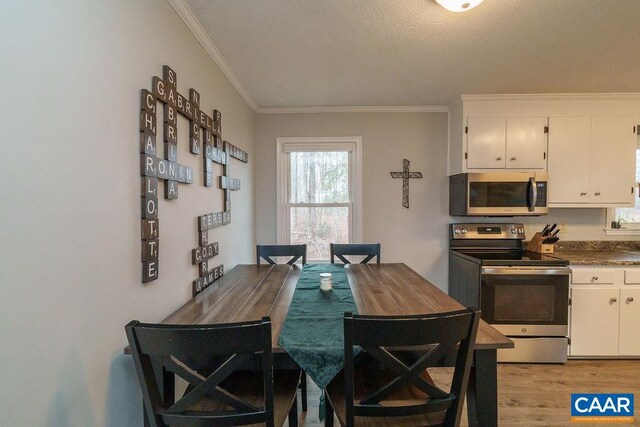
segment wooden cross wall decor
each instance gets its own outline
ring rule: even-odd
[[[408,159],[403,159],[403,172],[390,172],[392,178],[403,178],[402,193],[402,204],[405,208],[409,209],[409,179],[417,178],[421,178],[423,177],[421,172],[410,172],[410,163]]]
[[[177,146],[178,142],[177,123],[179,114],[189,120],[189,153],[203,156],[203,186],[214,187],[213,162],[223,166],[223,172],[218,185],[224,192],[224,211],[198,216],[198,247],[192,250],[192,263],[198,266],[198,278],[192,283],[194,296],[223,275],[223,265],[208,269],[208,261],[219,253],[218,243],[209,243],[207,230],[231,223],[231,191],[240,190],[240,180],[230,176],[231,157],[247,164],[248,154],[230,143],[222,140],[220,111],[214,109],[211,117],[201,109],[200,95],[194,88],[190,89],[188,98],[177,91],[177,74],[166,64],[163,68],[163,77],[154,76],[152,80],[152,90],[141,89],[140,131],[141,173],[142,177],[141,194],[142,220],[141,228],[142,248],[142,283],[158,280],[159,230],[158,207],[158,179],[164,180],[164,198],[170,200],[178,199],[178,184],[193,184],[193,168],[177,163]],[[162,125],[164,144],[164,159],[160,158],[156,144],[158,121],[158,101],[164,104]]]

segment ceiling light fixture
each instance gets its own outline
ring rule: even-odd
[[[450,11],[457,12],[462,12],[470,10],[479,5],[484,0],[434,0],[441,6]]]

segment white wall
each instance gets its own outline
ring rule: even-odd
[[[363,242],[382,242],[382,262],[404,262],[439,286],[446,289],[446,249],[446,225],[449,221],[446,163],[447,155],[447,113],[347,113],[343,114],[258,114],[256,122],[256,175],[262,178],[256,183],[257,243],[276,243],[276,137],[362,136],[363,186]],[[410,210],[402,207],[402,181],[391,177],[389,171],[401,171],[403,157],[411,161],[411,170],[423,172],[423,179],[410,180]]]
[[[185,95],[192,86],[201,93],[202,106],[210,112],[217,107],[223,114],[223,137],[249,152],[250,164],[233,161],[232,174],[242,179],[242,191],[234,192],[232,224],[209,232],[210,240],[220,242],[219,262],[228,267],[253,260],[255,228],[254,203],[255,115],[228,82],[168,3],[160,0],[58,1],[0,2],[0,137],[3,153],[0,162],[0,344],[0,426],[126,426],[141,425],[141,402],[131,358],[121,354],[126,342],[124,327],[130,320],[159,321],[189,299],[196,268],[190,264],[190,250],[197,245],[195,216],[222,210],[222,191],[202,187],[202,159],[187,152],[187,119],[180,120],[178,162],[193,167],[196,180],[193,185],[180,185],[178,201],[160,200],[160,279],[147,285],[141,284],[140,243],[140,196],[138,118],[141,88],[151,89],[152,75],[161,75],[163,63],[172,66],[178,75],[178,90]],[[221,175],[221,167],[215,165],[214,174]]]

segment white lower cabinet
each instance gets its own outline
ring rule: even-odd
[[[619,343],[619,355],[628,356],[640,355],[640,287],[625,287],[620,290],[620,320]]]
[[[572,268],[572,276],[570,294],[571,301],[570,312],[570,343],[569,356],[593,357],[640,356],[640,334],[638,330],[640,323],[640,287],[636,279],[640,268],[629,269],[617,268]]]
[[[619,308],[617,301],[619,290],[613,286],[607,287],[594,286],[590,287],[572,287],[571,292],[571,337],[570,351],[571,355],[598,356],[614,356],[618,354]]]

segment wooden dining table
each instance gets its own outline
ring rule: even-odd
[[[230,270],[220,279],[162,321],[166,324],[203,324],[248,321],[270,316],[272,324],[272,341],[274,361],[279,354],[286,361],[286,353],[277,343],[302,267],[279,264],[275,265],[238,265]],[[463,306],[406,265],[401,263],[391,264],[351,264],[344,266],[359,314],[380,315],[404,315],[437,313],[462,309]],[[513,348],[513,342],[482,320],[477,335],[473,366],[467,394],[467,402],[469,425],[496,426],[498,417],[497,402],[497,348]]]

